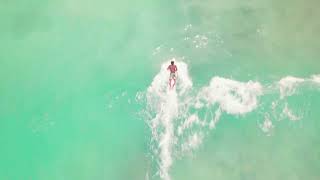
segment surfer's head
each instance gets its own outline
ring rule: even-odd
[[[174,61],[171,61],[171,65],[174,65]]]

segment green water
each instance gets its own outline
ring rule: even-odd
[[[148,126],[139,114],[145,105],[135,101],[136,93],[145,91],[159,71],[161,64],[170,58],[184,56],[195,87],[206,86],[213,76],[232,78],[241,81],[256,80],[268,85],[288,75],[306,78],[320,72],[319,37],[320,33],[319,10],[320,2],[315,0],[282,0],[260,1],[256,0],[168,1],[137,1],[66,0],[18,1],[0,0],[0,180],[20,180],[24,179],[37,180],[131,180],[160,179],[152,176],[156,168],[151,158],[149,144],[151,136]],[[244,116],[234,116],[223,114],[215,129],[208,134],[199,148],[190,155],[175,160],[170,171],[173,180],[251,179],[296,180],[304,179],[317,180],[320,176],[320,126],[319,117],[320,95],[319,86],[299,88],[297,97],[287,99],[293,109],[303,112],[303,117],[298,121],[283,120],[274,122],[274,128],[270,137],[259,129],[259,123],[264,117],[258,113],[250,113]],[[196,35],[205,35],[208,39],[207,45],[197,48],[192,41]],[[264,102],[270,102],[276,95],[263,97]],[[189,30],[185,31],[189,24],[193,25]],[[188,36],[192,40],[184,40]]]

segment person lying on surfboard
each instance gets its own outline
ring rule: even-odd
[[[176,76],[177,78],[176,74],[177,70],[178,70],[176,65],[174,65],[174,61],[171,61],[171,65],[167,66],[169,67],[166,69],[170,71],[169,84],[170,89],[171,89],[175,86],[176,82]],[[173,85],[171,85],[172,80],[174,81]]]

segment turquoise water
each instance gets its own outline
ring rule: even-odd
[[[234,0],[190,1],[119,1],[81,0],[13,1],[1,0],[0,5],[0,144],[0,179],[9,180],[31,179],[36,180],[84,180],[91,179],[122,180],[161,179],[165,180],[258,179],[317,180],[320,176],[320,136],[319,110],[320,90],[319,75],[320,71],[319,36],[320,28],[318,7],[320,3],[312,0],[300,1],[295,0],[247,1]],[[190,80],[193,84],[182,98],[161,89],[161,93],[179,112],[177,117],[169,113],[168,126],[156,126],[153,130],[161,136],[171,124],[173,133],[168,140],[170,153],[162,156],[158,153],[165,149],[155,139],[150,126],[159,109],[149,109],[168,102],[147,99],[147,95],[158,98],[149,88],[157,75],[161,74],[161,65],[166,63],[174,57],[179,63],[188,67],[180,77],[189,74],[187,79],[177,81],[181,85]],[[241,108],[230,109],[225,98],[213,97],[206,99],[217,94],[216,84],[223,88],[229,79],[232,86],[244,88],[243,93],[250,95],[245,104],[246,112],[239,112]],[[215,113],[220,107],[221,116],[213,129],[206,125],[191,124],[180,137],[178,131],[191,114],[197,114],[202,122],[210,122],[216,116],[205,117],[205,112]],[[197,132],[202,141],[184,152],[184,143]],[[202,104],[210,103],[209,107],[197,109],[194,104],[198,96],[202,96]],[[243,98],[237,89],[226,93],[232,97]],[[167,168],[162,168],[164,157],[172,159]],[[249,86],[249,81],[261,84],[261,89]],[[220,77],[221,82],[216,81],[210,86],[213,77]],[[181,102],[190,107],[181,112]],[[173,93],[180,93],[183,88],[177,88]],[[184,103],[189,97],[193,103]],[[207,94],[201,91],[209,87]],[[289,77],[295,77],[293,84]],[[256,97],[257,105],[253,103]]]

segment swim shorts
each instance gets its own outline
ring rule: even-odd
[[[176,74],[174,73],[170,73],[170,79],[176,79]]]

